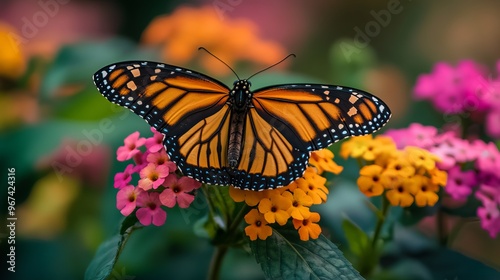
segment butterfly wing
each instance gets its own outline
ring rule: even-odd
[[[165,135],[164,143],[171,160],[175,162],[184,174],[207,183],[224,185],[228,184],[228,175],[225,166],[227,166],[227,146],[230,116],[230,112],[227,102],[229,89],[223,84],[216,80],[197,72],[175,66],[153,62],[130,61],[113,64],[102,68],[94,74],[93,79],[98,89],[106,99],[114,103],[127,108],[143,118],[158,131]]]
[[[252,101],[253,107],[249,109],[244,136],[244,147],[237,175],[234,181],[243,180],[251,182],[249,186],[254,189],[262,189],[273,188],[287,185],[302,175],[307,165],[311,151],[325,148],[338,141],[347,137],[363,135],[372,133],[381,128],[390,118],[391,112],[385,103],[371,94],[352,88],[327,85],[298,84],[273,86],[261,89],[254,92]]]

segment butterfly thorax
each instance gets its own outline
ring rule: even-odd
[[[232,113],[230,125],[230,129],[228,151],[228,160],[230,168],[233,169],[237,168],[241,153],[241,148],[243,145],[243,138],[244,122],[248,107],[251,105],[252,93],[250,90],[251,83],[245,80],[239,80],[234,83],[234,87],[230,92],[230,97],[228,101],[229,106],[231,107]]]

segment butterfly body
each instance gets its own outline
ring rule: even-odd
[[[330,85],[312,84],[289,84],[266,87],[252,91],[248,80],[237,80],[231,89],[220,82],[200,73],[175,66],[154,62],[131,61],[109,65],[97,71],[93,78],[98,90],[110,101],[129,109],[143,118],[158,131],[165,135],[164,146],[171,160],[175,162],[184,174],[205,183],[217,185],[232,185],[241,189],[260,190],[285,186],[304,174],[311,151],[324,148],[346,137],[369,134],[377,130],[387,122],[391,114],[384,102],[369,93],[353,88]]]

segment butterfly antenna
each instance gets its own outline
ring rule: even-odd
[[[216,56],[205,48],[203,47],[199,47],[198,50],[203,50],[218,60],[229,68],[235,75],[238,79],[239,80],[241,80],[237,74],[234,70],[233,68],[232,68],[226,63],[218,57]]]
[[[277,65],[278,65],[290,57],[296,57],[296,55],[292,53],[292,54],[287,55],[287,56],[278,62],[255,73],[246,79],[248,80],[253,77],[260,73],[261,73],[271,68],[276,66]]]

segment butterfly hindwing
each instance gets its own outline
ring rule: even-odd
[[[282,133],[270,122],[261,117],[255,108],[250,108],[247,113],[243,135],[243,143],[240,161],[237,170],[233,171],[231,178],[231,184],[244,189],[257,190],[261,190],[285,186],[302,175],[307,166],[309,156],[309,152],[296,149]]]
[[[181,171],[185,174],[196,179],[201,182],[216,185],[229,185],[230,179],[228,166],[227,145],[229,138],[230,112],[229,105],[224,105],[221,110],[210,116],[201,120],[182,135],[167,136],[164,141],[167,152],[172,160],[176,163]]]

